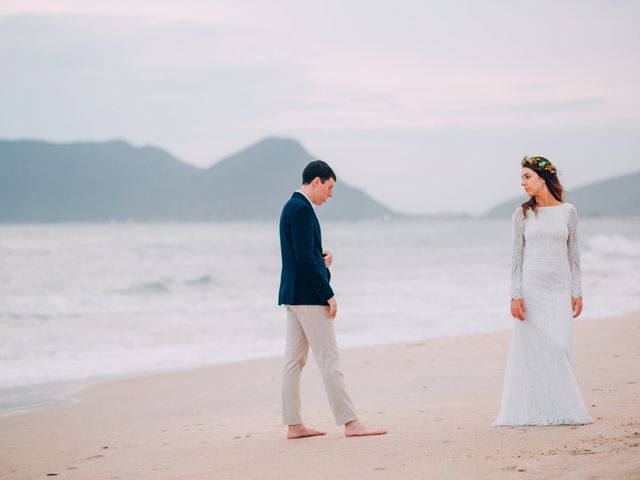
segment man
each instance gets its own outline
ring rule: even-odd
[[[337,313],[337,303],[329,281],[330,277],[329,268],[333,260],[330,252],[323,252],[320,226],[312,205],[322,205],[331,195],[337,176],[325,162],[317,160],[310,163],[303,171],[303,185],[293,195],[283,208],[280,220],[280,237],[282,260],[282,270],[278,304],[286,306],[287,318],[287,331],[282,390],[283,396],[284,424],[288,426],[287,438],[294,439],[322,435],[326,433],[306,427],[301,419],[300,378],[310,346],[321,373],[331,408],[337,424],[345,426],[345,436],[385,435],[386,430],[371,429],[358,419],[345,387],[343,376],[339,368],[339,358],[333,322]]]

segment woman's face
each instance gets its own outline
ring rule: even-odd
[[[540,176],[533,170],[524,166],[521,173],[521,184],[524,188],[525,192],[531,197],[533,197],[543,192],[546,187],[544,179]]]

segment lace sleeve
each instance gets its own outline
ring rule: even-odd
[[[513,213],[513,234],[511,284],[511,299],[518,299],[522,298],[522,270],[525,242],[524,233],[525,219],[523,214],[522,207],[520,207]]]
[[[567,248],[571,279],[571,292],[573,298],[580,297],[582,296],[581,280],[581,266],[577,232],[578,218],[575,207],[572,206],[569,212]]]

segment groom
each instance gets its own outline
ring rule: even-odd
[[[336,179],[335,173],[325,162],[317,160],[308,164],[302,174],[302,185],[284,206],[280,220],[280,239],[282,259],[282,269],[279,293],[279,305],[284,305],[287,313],[286,351],[284,360],[282,392],[283,396],[284,424],[289,426],[287,438],[294,439],[322,435],[326,433],[306,427],[301,419],[300,382],[301,371],[306,362],[310,346],[321,373],[331,408],[337,425],[345,425],[345,436],[383,435],[387,431],[371,429],[358,419],[346,390],[342,373],[339,368],[339,356],[333,323],[337,312],[337,303],[329,282],[330,276],[329,268],[333,259],[330,252],[323,252],[320,226],[312,205],[321,205],[331,196]]]

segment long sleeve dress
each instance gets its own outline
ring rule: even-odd
[[[525,220],[521,206],[513,215],[513,247],[511,293],[512,298],[523,298],[525,311],[525,321],[514,320],[513,333],[505,375],[500,412],[493,426],[585,424],[593,422],[586,409],[576,378],[572,339],[572,297],[581,297],[581,275],[577,233],[578,218],[574,205],[564,203],[556,206],[539,207],[537,214],[530,210]]]

